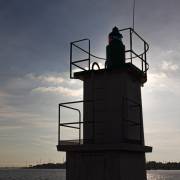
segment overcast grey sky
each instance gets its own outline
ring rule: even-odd
[[[63,160],[63,153],[56,152],[57,136],[57,116],[58,112],[57,105],[60,102],[77,100],[82,99],[82,82],[75,82],[69,79],[69,42],[83,38],[91,38],[92,52],[99,56],[105,57],[105,47],[107,43],[107,35],[116,24],[120,29],[132,26],[132,4],[133,0],[104,0],[98,1],[78,0],[74,1],[66,0],[0,0],[0,114],[0,166],[23,165],[26,163],[45,162],[58,162]],[[150,69],[148,75],[148,83],[142,88],[145,135],[146,144],[154,147],[153,153],[147,156],[147,160],[168,161],[180,161],[180,101],[179,103],[180,95],[180,37],[179,33],[180,27],[180,0],[136,0],[135,30],[141,34],[150,44],[150,50],[148,53],[148,61],[150,65]]]

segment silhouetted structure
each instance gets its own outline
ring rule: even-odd
[[[115,27],[109,35],[109,44],[107,47],[107,59],[105,64],[105,68],[100,69],[99,62],[100,58],[90,53],[90,40],[85,39],[71,43],[70,64],[70,77],[82,80],[84,84],[84,99],[81,101],[62,103],[59,106],[59,136],[57,147],[58,151],[66,151],[67,162],[66,166],[67,180],[107,180],[111,179],[116,180],[146,180],[145,159],[145,152],[151,152],[152,148],[144,145],[143,118],[142,114],[141,87],[147,80],[148,63],[146,61],[146,53],[149,47],[147,43],[131,28],[120,30]],[[62,122],[61,112],[63,107],[78,112],[79,118],[79,122]],[[66,139],[61,133],[63,128],[69,128],[78,131],[78,139]],[[74,47],[88,54],[87,59],[73,61],[73,49]],[[143,46],[143,51],[139,54],[132,48],[137,43],[133,41],[133,37],[139,39]],[[83,103],[83,121],[81,118],[81,111],[72,105],[77,103]],[[88,41],[88,51],[80,47],[79,43]],[[126,36],[126,51],[122,39],[122,33],[128,34],[128,39]],[[80,68],[81,71],[73,73],[73,66]],[[91,57],[99,58],[98,62],[93,62]],[[80,63],[88,62],[88,66],[83,67]],[[137,62],[141,62],[139,66]],[[95,70],[96,65],[97,69]]]

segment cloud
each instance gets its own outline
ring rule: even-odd
[[[72,2],[64,1],[63,2],[57,1],[25,1],[21,0],[17,2],[5,3],[1,7],[1,21],[2,27],[0,31],[1,36],[1,75],[0,88],[8,94],[0,92],[1,122],[1,126],[3,121],[7,123],[3,125],[6,129],[19,124],[25,127],[42,127],[38,129],[34,128],[29,132],[33,135],[42,133],[44,126],[50,127],[49,123],[43,123],[46,118],[52,121],[57,120],[57,110],[56,106],[58,102],[82,95],[82,83],[79,81],[67,79],[65,75],[56,72],[63,72],[68,69],[69,47],[69,42],[80,38],[87,37],[93,40],[92,51],[105,53],[106,36],[114,25],[121,22],[120,27],[126,27],[129,23],[129,18],[127,13],[128,3],[121,4],[121,9],[119,12],[119,2],[113,5],[107,1],[93,3],[89,1],[76,1]],[[158,4],[164,2],[162,6],[157,6],[157,1],[141,3],[140,10],[137,15],[140,19],[140,30],[146,39],[151,41],[151,48],[157,49],[152,59],[152,51],[150,51],[152,61],[149,61],[151,67],[150,71],[155,67],[157,71],[148,73],[148,89],[153,90],[153,93],[146,93],[147,97],[151,100],[149,105],[154,108],[148,115],[148,119],[157,120],[153,117],[163,113],[162,121],[169,121],[174,124],[172,116],[164,117],[170,112],[169,108],[172,108],[179,112],[179,102],[174,103],[174,101],[179,99],[179,96],[172,97],[168,90],[178,93],[180,85],[178,84],[179,76],[178,71],[180,66],[179,61],[180,56],[178,46],[179,42],[177,37],[179,28],[178,17],[179,11],[178,7],[179,1],[170,4],[167,0],[165,2],[161,0]],[[82,12],[78,11],[74,13],[73,20],[72,19],[73,10],[80,8],[85,12],[87,16],[82,16]],[[15,136],[13,133],[13,137],[17,139],[24,138],[25,133],[23,132]],[[152,127],[157,130],[161,127],[168,128],[163,123]],[[31,146],[30,151],[29,159],[34,158],[34,151]],[[103,11],[97,16],[96,21],[92,21],[99,11]],[[159,110],[162,104],[168,108]],[[150,6],[155,8],[155,15],[151,10]],[[142,16],[146,11],[146,18]],[[50,96],[55,93],[59,96]],[[8,130],[6,135],[13,131]],[[157,142],[161,145],[161,139]],[[28,154],[25,148],[24,154]],[[9,155],[3,157],[8,159]],[[48,131],[43,132],[49,135]],[[166,89],[168,92],[163,94]],[[12,146],[14,151],[17,149]],[[47,157],[52,155],[50,152]],[[48,148],[42,148],[47,151]],[[157,93],[160,88],[161,92]],[[24,76],[30,72],[31,74]],[[176,114],[172,110],[171,113]],[[22,149],[27,146],[25,144]],[[38,153],[42,153],[42,149]],[[165,153],[164,157],[168,157]],[[66,16],[66,21],[63,20]],[[33,139],[38,139],[37,136]]]
[[[159,56],[158,59],[158,65],[154,68],[148,74],[148,80],[147,84],[150,89],[149,88],[150,92],[152,89],[155,90],[167,91],[171,92],[173,91],[177,93],[177,89],[180,88],[179,79],[179,71],[178,71],[180,66],[179,62],[177,60],[180,55],[179,53],[173,50],[168,50],[166,51],[162,51]],[[172,88],[169,88],[170,87]]]
[[[0,130],[2,131],[3,130],[7,131],[8,130],[14,130],[24,128],[21,126],[13,126],[7,125],[5,126],[0,126]]]
[[[31,73],[26,75],[26,77],[29,79],[37,82],[35,87],[30,90],[34,93],[46,93],[60,95],[73,97],[77,97],[82,95],[82,86],[79,85],[81,84],[72,79],[73,80],[69,80],[67,77],[67,73],[59,74],[61,73],[53,73],[37,75]],[[75,88],[76,86],[76,90]]]
[[[178,65],[173,63],[174,62],[168,61],[170,62],[166,61],[163,61],[162,66],[161,65],[162,70],[167,71],[175,71],[179,69],[179,66]]]
[[[4,91],[0,90],[0,98],[3,97],[7,97],[12,96],[10,94]]]
[[[162,72],[158,72],[160,73],[152,73],[148,74],[148,86],[151,88],[166,87],[166,83],[164,82],[167,82],[168,76],[167,77],[166,73]]]
[[[31,73],[32,74],[27,74],[27,77],[33,80],[44,82],[56,84],[59,84],[64,82],[64,78],[59,75],[61,74],[50,75],[52,74],[40,75],[39,76]]]
[[[77,89],[75,90],[59,86],[60,87],[38,87],[32,90],[33,92],[48,93],[60,94],[66,96],[71,96],[75,97],[83,95],[82,94],[82,89]]]

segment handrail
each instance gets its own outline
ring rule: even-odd
[[[73,104],[85,102],[93,102],[93,100],[84,100],[86,101],[82,100],[78,100],[80,101],[73,101],[62,103],[60,103],[60,105],[71,104]]]
[[[74,41],[70,43],[70,78],[72,79],[74,78],[73,74],[73,70],[72,66],[74,66],[82,70],[83,71],[91,70],[92,68],[91,66],[90,68],[91,60],[92,62],[91,57],[105,61],[108,59],[100,57],[93,55],[90,51],[90,40],[87,38],[79,40],[75,41]],[[126,28],[118,30],[121,32],[128,31],[129,35],[129,42],[130,48],[124,52],[126,53],[130,53],[130,57],[129,57],[124,60],[130,60],[131,64],[135,65],[136,66],[133,62],[136,62],[133,60],[137,58],[141,60],[141,70],[138,66],[137,68],[139,69],[146,75],[147,72],[149,68],[149,65],[146,60],[146,54],[149,49],[149,45],[134,29],[130,27],[131,28]],[[141,40],[144,45],[143,50],[144,51],[139,54],[137,53],[133,50],[133,34],[138,38]],[[88,54],[88,58],[83,59],[81,60],[73,61],[73,56],[72,52],[73,48],[74,47],[78,49],[87,54]],[[84,41],[88,41],[88,50],[83,49],[85,48],[80,47],[80,45],[75,43],[83,42]],[[84,62],[87,61],[89,66],[85,67],[78,65],[78,63]],[[105,67],[106,69],[106,66]]]
[[[87,138],[81,136],[81,127],[83,127],[82,125],[92,124],[93,125],[98,123],[102,123],[102,121],[96,121],[95,123],[93,119],[89,121],[83,120],[85,121],[81,121],[81,112],[80,110],[76,108],[70,107],[70,105],[78,103],[91,103],[95,102],[92,100],[88,100],[86,101],[82,100],[80,101],[67,102],[59,104],[59,107],[61,107],[67,108],[73,110],[78,111],[79,116],[79,121],[67,122],[61,122],[60,116],[59,115],[58,133],[58,145],[83,145],[85,141],[85,143],[93,143],[93,138],[91,139],[92,138],[87,139]],[[61,136],[60,128],[62,127],[69,128],[73,129],[78,130],[79,134],[77,138],[72,138],[65,140],[60,139],[60,134]],[[141,104],[137,101],[133,99],[126,97],[123,98],[124,105],[123,107],[129,106],[131,108],[138,108],[139,110],[140,116],[141,116],[142,110]],[[141,121],[135,122],[135,121],[124,114],[123,117],[124,121],[123,121],[125,124],[128,123],[130,127],[131,126],[142,126],[142,119],[139,120]],[[129,139],[125,137],[125,140],[128,141],[136,141],[139,143],[141,143],[142,138],[139,139],[141,140],[135,140]],[[60,115],[60,108],[59,109],[59,113]],[[93,130],[94,126],[93,128],[92,126],[92,132]],[[139,135],[142,136],[142,134]]]
[[[61,132],[60,128],[61,126],[64,127],[76,129],[79,131],[79,136],[78,134],[79,138],[78,137],[79,141],[79,145],[81,142],[81,124],[83,124],[84,122],[81,121],[81,111],[79,109],[72,107],[71,106],[71,105],[79,103],[84,103],[82,102],[88,103],[93,102],[92,100],[88,100],[84,101],[85,100],[81,100],[79,101],[74,101],[62,103],[59,104],[59,108],[58,121],[58,145],[61,141]],[[61,107],[76,111],[78,112],[79,117],[79,121],[75,122],[63,122],[62,124],[61,119]],[[95,123],[92,121],[86,121],[85,123]],[[78,127],[74,126],[72,125],[78,125]]]
[[[86,69],[81,67],[82,66],[78,66],[77,63],[83,62],[86,60],[82,60],[74,61],[73,63],[72,59],[73,55],[72,49],[73,51],[73,46],[79,49],[87,54],[88,54],[88,58],[86,58],[88,62],[88,70],[90,70],[90,62],[91,64],[90,59],[90,40],[88,38],[84,38],[86,39],[83,39],[71,42],[70,45],[70,78],[73,79],[72,70],[72,65],[73,65],[85,71],[86,71]],[[76,43],[82,42],[83,41],[88,41],[88,51],[87,51],[80,47],[75,44]]]
[[[86,38],[83,39],[71,42],[72,43],[76,43],[87,40],[90,41],[90,39]]]
[[[60,141],[60,136],[61,132],[60,131],[60,123],[61,125],[60,117],[61,119],[60,112],[60,108],[62,107],[77,111],[79,115],[79,128],[78,126],[79,132],[79,141],[81,137],[81,111],[79,109],[75,108],[65,105],[66,104],[70,104],[70,102],[66,103],[63,103],[59,104],[59,113],[58,128],[58,144]],[[77,129],[77,127],[70,126],[72,127],[70,128],[74,128]],[[63,124],[62,126],[64,126]]]

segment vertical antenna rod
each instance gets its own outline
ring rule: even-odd
[[[133,29],[134,31],[135,18],[135,0],[133,0]]]

